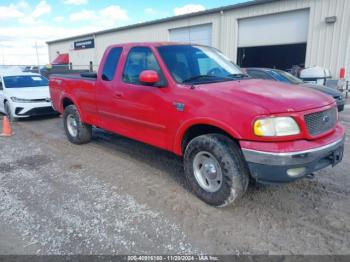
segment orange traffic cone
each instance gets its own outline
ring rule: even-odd
[[[12,128],[11,130],[10,122],[7,116],[4,116],[3,121],[3,130],[1,134],[0,135],[0,136],[4,137],[8,137],[13,135]]]

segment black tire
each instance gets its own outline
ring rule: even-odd
[[[64,123],[64,128],[68,139],[71,143],[78,144],[83,144],[87,143],[91,141],[92,133],[92,126],[81,122],[80,116],[78,111],[75,105],[70,105],[65,108],[63,119]],[[68,125],[68,119],[69,119],[72,118],[76,121],[76,134],[73,133],[69,130]]]
[[[223,207],[233,203],[238,199],[246,192],[249,182],[249,173],[248,168],[241,151],[238,145],[233,140],[226,136],[219,134],[207,134],[195,138],[187,145],[184,156],[184,167],[187,180],[195,194],[205,202],[211,205],[219,207]],[[216,163],[220,166],[221,178],[221,184],[218,180],[218,189],[214,192],[209,192],[202,187],[198,181],[194,172],[195,166],[194,158],[203,152],[207,152],[216,159]]]
[[[14,122],[17,121],[17,118],[14,117],[10,109],[10,106],[8,101],[6,101],[4,106],[5,108],[6,115],[7,115],[10,121],[10,122]]]

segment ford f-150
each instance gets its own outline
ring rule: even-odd
[[[333,98],[309,88],[271,81],[252,79],[246,75],[224,55],[215,48],[200,45],[175,43],[131,43],[109,46],[104,54],[97,73],[88,73],[77,76],[52,76],[49,83],[51,96],[54,108],[63,114],[64,128],[70,142],[80,144],[90,142],[92,135],[92,126],[97,127],[170,151],[183,158],[185,174],[189,184],[196,195],[209,204],[217,206],[224,206],[235,201],[245,193],[250,179],[263,183],[280,183],[289,182],[310,175],[317,170],[338,164],[342,160],[344,141],[344,129],[338,121],[337,107]]]

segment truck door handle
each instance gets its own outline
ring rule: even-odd
[[[118,92],[115,92],[114,94],[114,98],[117,99],[121,99],[123,96],[123,94]]]

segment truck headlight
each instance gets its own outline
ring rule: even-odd
[[[254,133],[255,135],[264,137],[283,136],[296,135],[300,133],[300,129],[298,125],[295,120],[291,117],[272,117],[268,118],[265,118],[259,119],[254,122]]]
[[[22,103],[30,103],[34,101],[30,99],[24,99],[15,97],[11,97],[11,99],[13,102]]]

